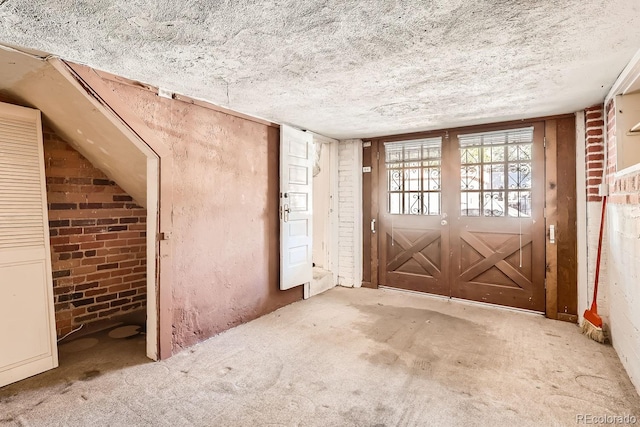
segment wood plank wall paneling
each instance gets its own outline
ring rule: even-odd
[[[557,203],[560,208],[557,213],[557,259],[563,261],[557,265],[557,319],[577,322],[577,236],[576,179],[576,166],[575,161],[576,155],[575,118],[571,117],[557,120],[557,178],[558,182],[557,193]]]
[[[362,181],[363,191],[362,189],[363,199],[363,220],[362,224],[363,232],[363,266],[362,285],[365,287],[373,287],[371,279],[372,271],[369,267],[373,258],[371,251],[371,243],[372,237],[370,228],[370,224],[372,217],[371,213],[372,191],[372,173],[363,173]],[[367,147],[363,146],[363,167],[372,167],[372,150],[371,146]]]
[[[545,161],[546,170],[545,183],[545,194],[546,200],[545,204],[546,224],[546,316],[553,319],[557,318],[557,244],[550,241],[550,226],[557,227],[557,137],[557,120],[548,120],[545,124],[545,136],[546,140]],[[556,229],[556,241],[560,231]]]
[[[363,281],[362,286],[377,289],[379,285],[378,266],[379,257],[378,252],[378,232],[380,225],[378,222],[378,210],[379,202],[378,191],[379,143],[377,140],[364,142],[371,142],[370,147],[363,147],[363,167],[371,167],[371,172],[363,173]],[[375,228],[376,232],[372,234],[371,227],[371,220],[376,219]]]
[[[372,218],[376,219],[376,233],[372,234],[371,241],[371,283],[373,288],[377,288],[379,284],[378,268],[379,258],[378,248],[380,224],[378,222],[379,205],[380,201],[378,197],[371,197],[371,214]],[[371,157],[372,167],[371,177],[372,181],[372,194],[379,194],[379,169],[381,160],[380,159],[380,145],[379,141],[373,141]]]

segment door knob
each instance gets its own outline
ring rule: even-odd
[[[442,221],[441,219],[441,225],[443,226],[448,224],[447,220],[443,219]]]

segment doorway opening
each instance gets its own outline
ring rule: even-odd
[[[337,141],[314,134],[313,145],[315,150],[312,182],[313,188],[313,243],[312,247],[313,279],[310,285],[309,297],[321,293],[335,286],[337,282],[337,261],[333,258],[337,252],[334,248],[337,242],[334,229],[337,222],[337,213],[335,195],[337,180]]]
[[[64,365],[66,342],[89,335],[96,336],[97,331],[112,330],[106,337],[132,338],[137,335],[146,337],[147,309],[147,211],[128,194],[48,126],[44,126],[43,135],[54,296],[56,332],[59,341],[60,363]],[[88,343],[98,344],[98,340],[92,339]],[[139,349],[144,356],[144,346]]]

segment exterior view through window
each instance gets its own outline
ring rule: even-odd
[[[388,205],[388,212],[392,214],[409,215],[440,215],[441,209],[441,149],[442,139],[440,137],[397,143],[385,143],[385,160],[387,171]]]
[[[531,207],[533,127],[461,135],[458,137],[460,162],[460,210],[459,215],[473,217],[531,217]],[[393,215],[442,215],[442,137],[389,143],[385,143],[385,155],[387,190],[387,212]]]
[[[492,132],[459,135],[461,167],[461,216],[488,216],[531,217],[531,203],[533,127]]]

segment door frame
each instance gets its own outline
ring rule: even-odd
[[[327,245],[325,256],[327,261],[327,266],[324,268],[332,273],[332,281],[333,285],[337,285],[338,275],[338,245],[339,241],[338,237],[339,231],[338,204],[338,185],[339,181],[338,174],[338,148],[339,140],[324,136],[310,131],[306,131],[313,136],[314,143],[322,144],[324,150],[327,150],[329,167],[329,218],[324,237],[326,241]]]
[[[169,151],[163,148],[151,147],[138,133],[133,131],[129,123],[125,121],[120,110],[117,114],[111,106],[118,105],[117,99],[103,99],[112,93],[107,89],[99,76],[91,73],[89,68],[83,69],[73,68],[65,62],[57,58],[47,59],[79,92],[84,94],[87,100],[122,132],[122,136],[126,138],[147,157],[147,171],[146,175],[147,193],[146,253],[147,259],[146,289],[147,293],[146,322],[146,356],[154,361],[168,358],[172,355],[170,268],[166,263],[170,263],[170,251],[167,245],[170,234],[170,212],[166,210],[171,206],[171,185],[164,184],[171,173],[172,163]],[[78,72],[86,71],[82,75]]]
[[[378,233],[374,232],[380,209],[379,186],[385,184],[379,182],[378,172],[383,163],[380,158],[380,147],[382,143],[432,137],[447,132],[451,133],[476,132],[526,125],[537,122],[544,122],[545,134],[545,209],[544,213],[546,234],[545,263],[546,272],[545,283],[545,315],[549,318],[577,323],[577,238],[576,217],[577,213],[575,176],[576,172],[576,133],[575,114],[565,114],[454,128],[368,138],[363,140],[362,156],[364,169],[362,177],[363,241],[363,276],[362,287],[378,288],[379,284],[378,272],[379,266],[379,242]],[[549,229],[550,224],[555,226],[555,243],[550,242]],[[559,199],[568,209],[557,209]],[[561,168],[557,163],[558,158],[562,159]],[[563,259],[563,263],[559,264],[557,259]]]
[[[150,134],[132,129],[131,124],[144,124],[140,119],[131,114],[123,115],[121,111],[116,113],[111,105],[122,104],[104,84],[101,78],[91,68],[84,66],[73,66],[54,56],[40,56],[1,44],[0,49],[25,56],[31,60],[43,61],[52,66],[64,80],[88,101],[92,107],[115,126],[125,138],[147,157],[147,226],[146,230],[147,262],[147,289],[146,356],[153,360],[168,358],[172,353],[172,342],[171,249],[167,240],[160,239],[161,235],[168,237],[171,231],[172,181],[172,160],[170,151],[160,144],[153,144],[153,138],[146,138],[149,144],[142,138]],[[164,233],[159,233],[161,226]]]

